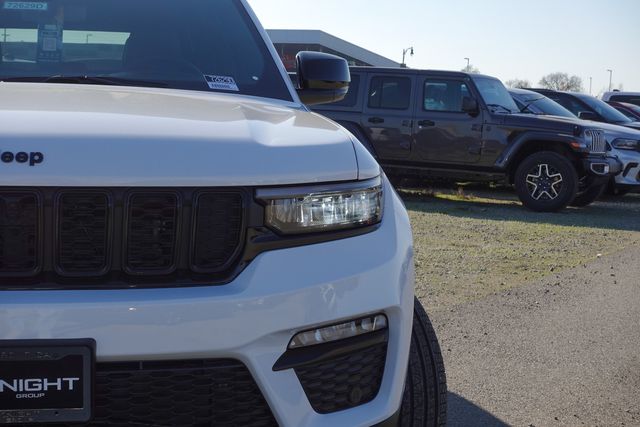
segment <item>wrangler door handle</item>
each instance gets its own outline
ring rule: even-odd
[[[373,124],[380,124],[385,122],[386,121],[382,118],[378,117],[371,117],[373,118],[369,118],[368,121],[369,122]]]
[[[420,120],[422,121],[418,121],[418,126],[423,127],[433,127],[435,126],[435,122],[430,120]]]

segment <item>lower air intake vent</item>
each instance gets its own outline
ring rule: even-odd
[[[95,403],[94,420],[85,427],[171,426],[176,427],[233,427],[238,426],[261,427],[278,427],[267,403],[249,371],[243,364],[234,360],[195,360],[193,361],[114,363],[98,363],[96,369]]]
[[[0,194],[0,276],[27,276],[36,274],[39,267],[40,209],[39,197],[35,193],[4,192]]]
[[[312,365],[296,368],[295,371],[299,379],[313,409],[320,414],[327,414],[356,407],[372,401],[378,395],[381,384],[386,362],[387,344],[382,343],[347,355],[328,360]]]

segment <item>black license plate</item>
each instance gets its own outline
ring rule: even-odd
[[[46,340],[24,341],[0,341],[0,424],[67,423],[79,423],[88,422],[92,415],[92,397],[95,356],[95,340]]]

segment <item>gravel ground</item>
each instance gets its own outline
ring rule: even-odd
[[[501,425],[534,426],[640,426],[640,247],[635,247],[622,253],[602,258],[588,264],[510,291],[432,314],[432,318],[443,350],[450,394],[449,405],[449,426]]]
[[[450,426],[497,425],[548,426],[640,426],[640,194],[604,201],[585,209],[570,209],[560,214],[538,214],[523,210],[510,192],[481,189],[463,192],[402,191],[413,222],[417,260],[417,294],[428,308],[441,342],[448,376]]]

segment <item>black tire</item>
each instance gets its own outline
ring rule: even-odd
[[[361,143],[370,153],[377,161],[378,159],[374,149],[369,140],[358,126],[350,122],[339,122],[340,126],[341,125],[355,136]]]
[[[515,186],[517,194],[525,207],[538,212],[556,212],[563,209],[573,201],[578,191],[578,177],[576,169],[569,159],[555,152],[543,151],[532,154],[523,160],[517,169],[515,176]],[[538,184],[531,184],[535,179]]]
[[[433,327],[421,303],[416,298],[414,306],[414,319],[409,364],[399,422],[399,427],[433,427],[446,425],[447,405],[447,392],[445,368],[439,344]]]
[[[570,206],[577,207],[585,207],[593,203],[602,196],[607,188],[608,183],[600,183],[589,186],[585,191],[578,194],[570,204]]]

